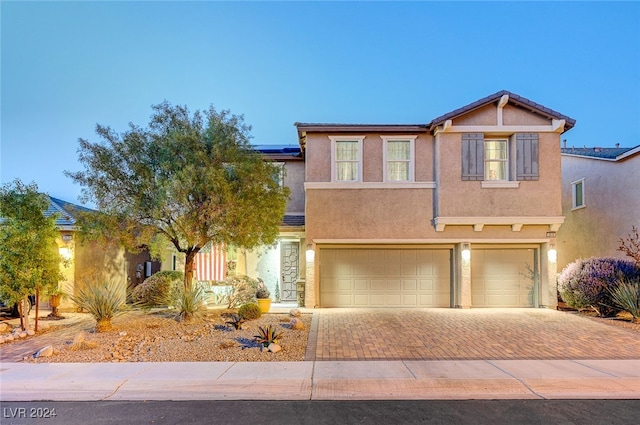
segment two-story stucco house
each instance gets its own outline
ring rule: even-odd
[[[432,120],[429,124],[385,125],[296,123],[304,166],[305,226],[297,241],[305,247],[305,306],[310,307],[551,307],[556,305],[556,273],[555,234],[563,223],[560,142],[561,134],[573,127],[575,120],[513,93],[501,91]]]
[[[633,225],[640,230],[640,145],[632,148],[562,148],[563,211],[565,222],[558,234],[558,265],[560,270],[577,258],[602,257],[619,257],[626,258],[624,253],[617,250],[620,238],[626,238],[631,232]]]

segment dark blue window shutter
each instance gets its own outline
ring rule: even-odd
[[[539,180],[539,143],[538,134],[534,133],[516,133],[516,180]]]
[[[462,136],[462,180],[471,181],[480,181],[484,180],[484,133],[464,133]]]

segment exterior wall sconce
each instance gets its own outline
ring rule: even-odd
[[[59,249],[59,253],[63,258],[63,259],[67,261],[71,260],[72,256],[72,253],[71,248],[67,247],[60,247]]]
[[[315,258],[315,251],[313,248],[312,244],[307,244],[307,248],[305,254],[307,263],[308,262],[313,262]]]
[[[470,244],[468,243],[462,243],[462,247],[461,254],[463,260],[465,261],[469,261],[471,258],[471,253]]]
[[[64,234],[66,235],[62,235],[62,239],[65,243],[69,243],[73,238],[73,236],[68,234]]]
[[[554,263],[558,262],[557,261],[557,251],[556,249],[555,242],[549,242],[548,252],[547,253],[549,262]]]

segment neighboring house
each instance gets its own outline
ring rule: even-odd
[[[560,270],[576,259],[594,257],[616,257],[627,258],[624,253],[617,250],[621,238],[625,238],[631,233],[633,225],[640,230],[640,145],[632,148],[562,148],[563,211],[565,222],[558,234],[558,265]]]
[[[556,284],[555,233],[564,221],[562,209],[560,135],[574,126],[575,120],[515,94],[501,91],[437,118],[427,124],[389,125],[296,123],[301,150],[304,157],[305,225],[292,240],[306,248],[306,272],[300,275],[306,277],[305,306],[310,307],[552,307],[557,305]],[[295,162],[295,171],[302,166]]]
[[[68,265],[61,266],[65,279],[58,286],[67,293],[74,291],[87,280],[115,280],[123,283],[122,287],[123,293],[126,289],[127,285],[140,283],[143,279],[159,269],[159,264],[151,261],[148,252],[137,254],[126,253],[122,248],[91,242],[79,243],[77,235],[77,213],[91,210],[53,197],[49,197],[50,202],[45,215],[59,214],[55,224],[60,231],[60,237],[56,240],[61,255],[68,260]],[[73,302],[67,297],[62,300],[61,310],[71,310],[75,309]]]

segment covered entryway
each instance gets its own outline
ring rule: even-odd
[[[472,307],[537,307],[538,303],[536,275],[537,265],[536,254],[538,250],[529,248],[521,249],[476,249],[472,250],[471,271],[471,283]]]
[[[451,307],[451,268],[450,263],[451,249],[425,249],[331,248],[321,248],[319,252],[320,262],[320,279],[319,286],[321,307]]]

